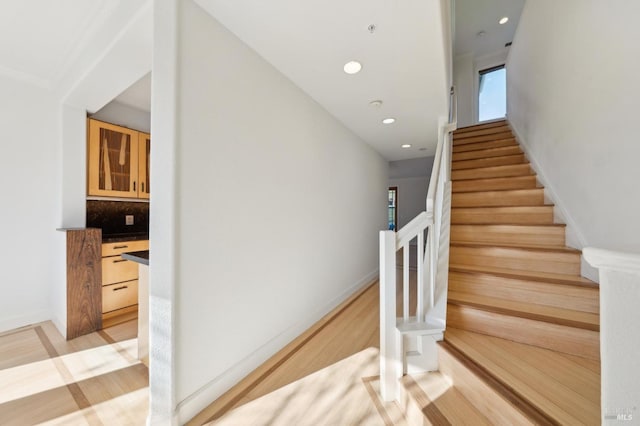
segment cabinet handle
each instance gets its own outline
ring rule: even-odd
[[[117,291],[119,290],[126,289],[129,287],[127,286],[123,286],[115,288],[114,287],[113,291]]]
[[[113,264],[114,263],[126,262],[128,260],[124,259],[116,259],[118,260],[113,260]]]
[[[113,248],[114,250],[128,248],[128,245],[123,245],[119,246],[114,246]]]
[[[136,191],[136,181],[134,181],[133,184],[133,191]]]
[[[141,190],[144,194],[145,191],[144,186],[145,186],[144,182],[141,182]]]

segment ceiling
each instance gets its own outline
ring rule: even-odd
[[[90,43],[112,15],[125,0],[66,0],[54,1],[32,0],[11,0],[2,2],[2,11],[0,15],[0,72],[47,88],[54,88],[68,70],[72,63],[88,48]]]
[[[526,0],[455,0],[455,29],[454,56],[470,54],[477,58],[505,48],[505,44],[512,41]],[[506,24],[500,26],[499,21],[504,16],[510,18]],[[483,30],[484,35],[477,35]]]
[[[433,155],[437,137],[437,119],[446,116],[447,85],[441,0],[307,0],[303,2],[282,0],[194,0],[202,7],[314,99],[347,127],[391,161]],[[0,73],[52,89],[67,83],[82,55],[98,44],[107,45],[120,30],[117,24],[149,0],[5,0],[0,15]],[[456,54],[488,52],[511,40],[524,0],[456,0]],[[150,75],[146,75],[118,97],[116,101],[144,110],[150,110]],[[362,71],[354,75],[346,75],[341,68],[348,60],[359,60],[363,65]],[[510,23],[501,27],[495,23],[503,14],[511,17]],[[395,124],[383,125],[382,118],[395,117]],[[383,100],[382,106],[376,108],[369,105],[373,100]],[[474,35],[482,29],[488,34],[480,40]],[[399,148],[403,144],[412,144],[410,149]],[[367,28],[372,24],[376,26],[373,32]]]
[[[143,77],[114,99],[114,101],[130,106],[143,111],[150,112],[151,110],[151,73],[148,73]]]

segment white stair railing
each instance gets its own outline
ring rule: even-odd
[[[450,100],[450,115],[448,120],[441,120],[439,127],[438,143],[426,200],[426,209],[397,232],[380,231],[380,387],[382,399],[389,402],[398,398],[398,378],[410,369],[409,360],[414,371],[431,371],[437,369],[437,358],[435,342],[442,339],[446,321],[446,301],[448,278],[449,234],[451,187],[450,177],[451,167],[451,132],[457,128],[454,116],[455,93],[452,86]],[[412,241],[416,242],[416,305],[415,316],[410,313],[410,250]],[[402,316],[397,318],[397,272],[396,257],[399,250],[403,251],[402,274]],[[409,351],[409,346],[417,349]]]

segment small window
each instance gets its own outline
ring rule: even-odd
[[[499,66],[479,71],[478,111],[478,122],[502,118],[506,117],[506,70],[503,64]]]

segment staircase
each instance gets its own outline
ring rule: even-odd
[[[454,132],[451,175],[452,187],[447,325],[444,340],[438,346],[440,372],[402,377],[400,402],[411,424],[600,424],[599,299],[598,285],[580,276],[581,252],[565,246],[565,225],[554,223],[553,205],[546,203],[543,188],[538,185],[536,177],[506,122],[501,121],[461,129]]]

